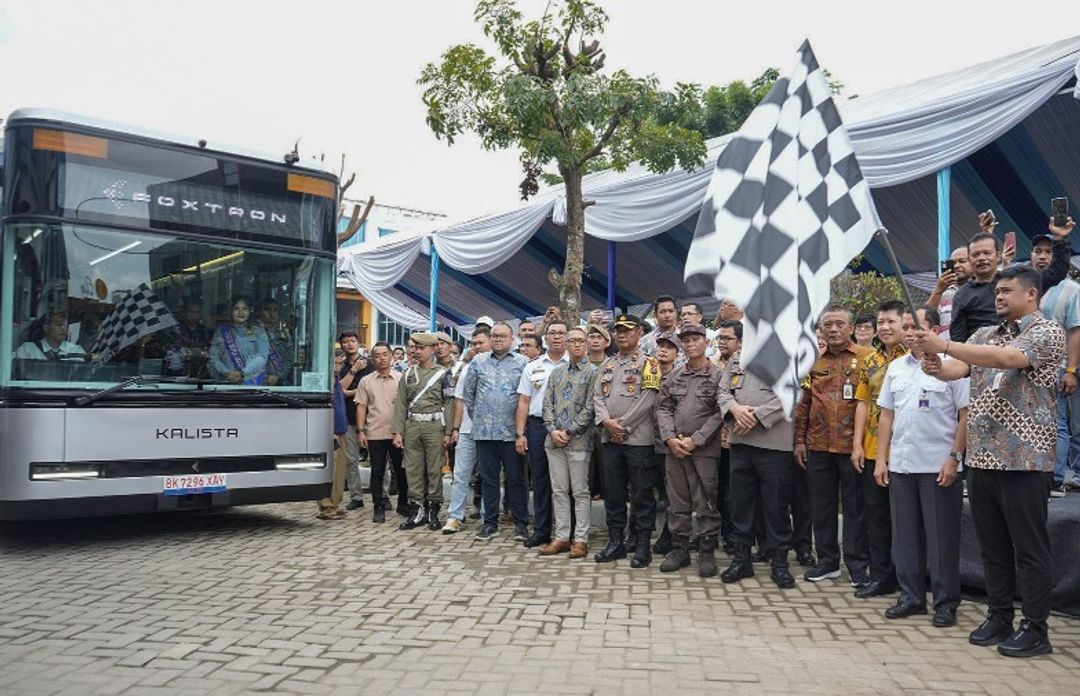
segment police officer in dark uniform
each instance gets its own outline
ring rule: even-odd
[[[616,343],[620,353],[601,363],[594,393],[596,422],[600,427],[605,489],[605,511],[609,534],[609,544],[594,557],[597,563],[609,562],[626,557],[627,551],[624,540],[624,529],[627,520],[626,493],[629,481],[637,538],[637,543],[631,567],[640,568],[648,566],[652,559],[651,538],[656,519],[655,476],[653,453],[654,443],[653,407],[661,382],[660,368],[656,360],[643,354],[638,346],[646,324],[638,316],[623,314],[615,322]]]
[[[668,524],[672,532],[673,548],[661,565],[661,572],[670,572],[689,565],[689,537],[692,530],[691,514],[696,513],[699,521],[699,576],[712,577],[718,573],[715,556],[721,520],[717,498],[719,486],[718,462],[721,446],[719,431],[724,418],[716,402],[722,370],[707,358],[708,337],[705,327],[699,324],[684,324],[678,332],[687,361],[668,376],[661,389],[656,410],[660,437],[668,448],[665,465],[668,500]]]
[[[731,564],[721,575],[722,582],[730,583],[754,576],[750,546],[754,542],[756,521],[763,518],[765,539],[762,549],[771,563],[771,578],[782,590],[794,587],[795,581],[789,571],[788,550],[792,545],[792,521],[789,511],[793,493],[795,466],[792,452],[793,426],[786,418],[780,400],[767,382],[742,368],[741,351],[734,354],[726,366],[721,382],[718,403],[724,416],[731,419],[730,503],[735,550]]]

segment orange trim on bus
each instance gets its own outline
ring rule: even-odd
[[[73,133],[55,130],[34,128],[32,145],[34,149],[55,151],[104,159],[108,157],[108,141],[105,139]]]
[[[327,198],[331,200],[336,200],[337,192],[335,184],[331,181],[316,178],[297,174],[289,173],[287,180],[287,189],[291,191],[309,194]]]

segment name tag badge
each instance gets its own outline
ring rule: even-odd
[[[996,371],[996,372],[992,382],[991,389],[994,391],[999,391],[1001,386],[1004,375],[1004,371]]]
[[[929,393],[925,390],[923,390],[920,395],[918,402],[918,410],[922,412],[928,412],[930,409],[930,398]]]
[[[843,384],[842,395],[843,400],[850,400],[854,399],[854,386],[851,382],[847,382]]]

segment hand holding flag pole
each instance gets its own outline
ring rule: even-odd
[[[884,246],[897,279],[901,286],[904,297],[914,322],[916,330],[922,331],[922,328],[910,291],[903,277],[903,274],[893,249],[889,240],[889,234],[887,228],[881,227],[876,232],[879,239]]]

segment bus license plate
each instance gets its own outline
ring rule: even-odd
[[[167,496],[177,496],[181,495],[215,493],[227,491],[227,479],[224,473],[215,474],[196,474],[164,477],[163,484],[163,494]]]

